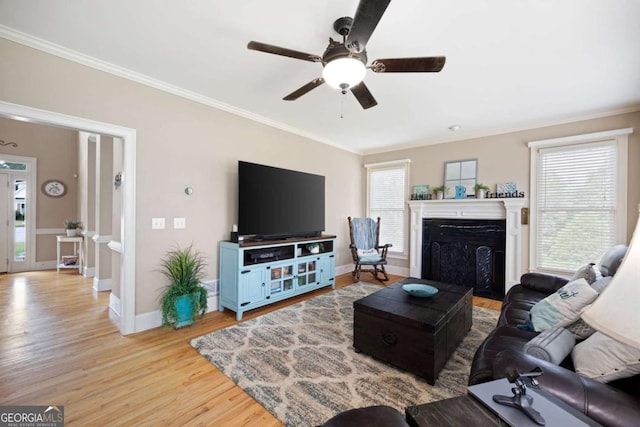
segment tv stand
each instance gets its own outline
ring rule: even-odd
[[[244,312],[256,308],[327,286],[335,287],[335,236],[326,235],[306,238],[288,238],[267,241],[247,240],[237,243],[226,241],[220,242],[220,281],[219,312],[227,308],[236,312],[236,319],[240,321]]]

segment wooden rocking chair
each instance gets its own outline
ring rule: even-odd
[[[361,271],[371,272],[376,280],[381,281],[385,281],[389,279],[385,269],[387,252],[391,244],[379,245],[380,223],[380,217],[377,218],[377,222],[370,218],[354,218],[348,217],[351,244],[350,248],[355,266],[352,273],[353,277],[359,280]],[[383,275],[383,279],[378,276],[379,272]],[[363,266],[368,266],[371,268],[363,268]]]

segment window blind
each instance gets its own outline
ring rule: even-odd
[[[404,164],[397,167],[389,167],[382,169],[369,169],[369,176],[368,215],[372,218],[381,217],[380,238],[380,244],[392,243],[390,251],[404,253],[406,245],[406,228],[405,223],[406,219],[406,168]]]
[[[537,215],[538,223],[536,235],[537,241],[536,253],[538,268],[573,271],[588,262],[597,262],[602,253],[616,242],[617,146],[615,141],[601,142],[540,149],[537,176]]]

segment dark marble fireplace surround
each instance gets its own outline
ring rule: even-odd
[[[502,219],[468,219],[446,218],[422,218],[422,278],[460,285],[474,286],[474,295],[498,300],[502,300],[505,294],[505,261],[506,221]]]

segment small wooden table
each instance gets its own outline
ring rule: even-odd
[[[81,236],[73,237],[63,236],[57,236],[57,273],[62,269],[77,269],[80,275],[82,271],[83,249],[82,247],[83,237]],[[73,255],[61,255],[61,243],[73,243]]]
[[[430,403],[412,406],[405,408],[405,414],[407,423],[412,427],[454,427],[467,425],[476,427],[495,426],[509,426],[476,399],[468,395],[464,395],[457,397]]]
[[[364,353],[425,378],[429,384],[433,385],[440,371],[472,326],[472,288],[413,278],[408,278],[354,302],[354,350]],[[402,285],[408,283],[430,284],[440,291],[432,298],[419,298],[408,294],[402,289]]]

